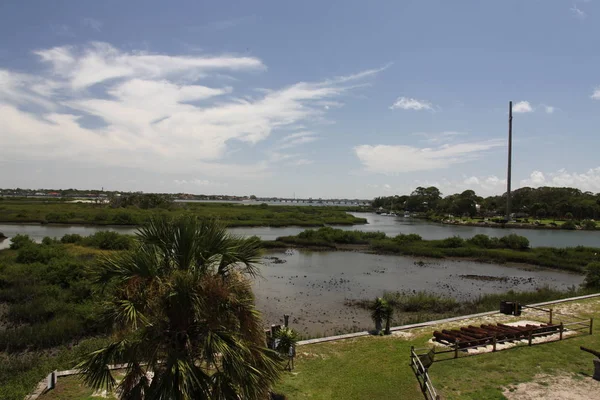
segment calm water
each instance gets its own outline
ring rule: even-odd
[[[284,263],[274,263],[267,257],[261,269],[262,278],[255,280],[254,288],[258,308],[264,313],[266,323],[276,323],[286,313],[291,315],[295,327],[303,332],[315,335],[335,333],[335,329],[367,329],[371,323],[367,311],[344,305],[346,299],[365,299],[382,295],[384,291],[429,291],[461,299],[466,299],[488,293],[500,293],[512,289],[525,291],[548,285],[555,288],[562,289],[581,284],[583,276],[552,270],[523,268],[465,261],[426,261],[422,266],[417,258],[367,254],[351,252],[323,252],[295,251],[290,254],[277,252],[269,255],[278,257]],[[487,280],[476,279],[475,275],[488,277]]]
[[[401,233],[415,233],[420,235],[425,239],[441,239],[456,235],[465,238],[469,238],[477,234],[500,237],[512,233],[525,236],[529,239],[532,246],[547,246],[564,247],[581,245],[595,247],[600,247],[600,231],[573,231],[493,228],[447,225],[438,224],[410,218],[381,216],[371,213],[351,213],[356,216],[366,218],[369,223],[365,225],[343,226],[339,228],[348,230],[381,231],[391,236]],[[0,224],[0,231],[10,238],[18,233],[27,234],[39,242],[44,236],[60,237],[68,233],[77,233],[83,235],[89,235],[101,230],[111,230],[123,233],[134,233],[137,228],[125,227],[108,227],[69,225],[36,225]],[[266,240],[273,240],[280,236],[295,235],[307,228],[299,227],[242,227],[229,229],[233,233],[246,236],[256,235]],[[0,245],[0,249],[8,247],[10,240],[4,240]]]
[[[367,311],[344,306],[345,299],[372,298],[382,294],[384,290],[395,291],[427,290],[460,298],[466,298],[485,293],[503,292],[509,289],[530,290],[546,285],[562,289],[582,283],[583,276],[556,271],[538,269],[526,270],[515,267],[494,265],[471,262],[445,261],[429,263],[422,265],[414,264],[418,259],[406,257],[365,254],[353,252],[322,252],[296,251],[290,254],[280,253],[270,254],[284,261],[276,264],[267,258],[261,269],[262,277],[254,282],[258,308],[264,313],[266,324],[275,323],[286,313],[291,315],[294,326],[304,333],[314,335],[334,333],[337,329],[366,329],[371,325]],[[495,236],[502,236],[511,233],[527,236],[533,245],[566,246],[584,245],[600,247],[600,232],[519,230],[440,225],[418,220],[380,216],[373,214],[355,213],[366,218],[370,224],[343,228],[370,231],[382,231],[389,235],[404,233],[416,233],[427,239],[440,239],[455,235],[467,238],[479,233]],[[11,237],[20,233],[29,235],[39,242],[44,236],[60,237],[68,233],[89,235],[101,230],[110,230],[122,233],[134,233],[137,228],[54,225],[35,225],[1,224],[0,231]],[[230,228],[233,233],[244,235],[256,235],[264,239],[274,239],[280,236],[297,234],[305,228],[297,227],[273,228],[265,227],[247,228]],[[480,275],[496,277],[490,280],[480,280],[460,275]],[[10,240],[4,240],[0,245],[0,249],[8,247]]]

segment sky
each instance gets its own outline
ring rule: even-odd
[[[513,187],[569,186],[600,193],[600,137],[600,0],[526,0],[284,1],[63,1],[3,0],[0,4],[0,188],[71,188],[158,192],[328,198],[361,198],[410,193],[416,186],[438,186],[444,195],[471,189],[482,195],[502,194],[506,186],[508,103],[513,100]]]

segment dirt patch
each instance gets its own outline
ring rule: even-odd
[[[503,391],[503,395],[509,400],[535,400],[539,399],[552,400],[562,400],[566,399],[573,400],[587,400],[598,399],[598,394],[600,390],[600,382],[596,381],[589,377],[584,377],[564,375],[559,376],[541,375],[537,375],[533,381],[507,387]]]

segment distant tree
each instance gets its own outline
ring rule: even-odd
[[[586,276],[584,282],[584,286],[588,288],[600,288],[600,262],[592,262],[587,265],[585,270],[586,272]]]

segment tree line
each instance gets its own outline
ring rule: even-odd
[[[432,187],[417,187],[410,195],[379,197],[375,198],[372,205],[375,209],[382,209],[394,211],[404,211],[435,214],[439,215],[450,214],[457,216],[499,216],[505,214],[507,198],[506,194],[484,197],[478,195],[472,190],[466,190],[460,193],[443,196],[439,188]],[[545,187],[535,188],[525,187],[513,191],[511,195],[511,212],[534,218],[581,219],[597,219],[600,214],[600,193],[585,192],[575,188],[561,187]]]

